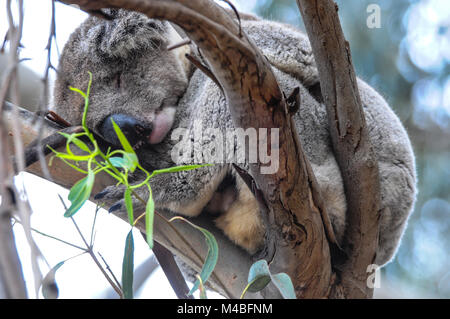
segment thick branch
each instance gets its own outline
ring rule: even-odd
[[[378,240],[378,234],[380,191],[378,165],[369,137],[351,57],[349,45],[344,37],[337,12],[339,7],[331,0],[297,0],[313,50],[320,77],[321,90],[327,110],[331,136],[334,150],[343,178],[347,204],[347,226],[344,249],[349,256],[344,265],[338,266],[342,285],[337,287],[336,294],[349,298],[358,298],[371,297],[374,291],[366,286],[367,272],[367,266],[374,263]]]

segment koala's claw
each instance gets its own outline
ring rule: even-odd
[[[110,191],[108,189],[104,189],[104,190],[94,195],[94,200],[99,200],[105,197]]]
[[[111,206],[108,211],[109,213],[113,213],[113,212],[121,210],[123,206],[122,201],[120,201],[116,203]]]

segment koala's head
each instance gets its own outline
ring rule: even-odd
[[[80,95],[70,90],[69,85],[85,91],[87,87],[89,78],[88,71],[92,72],[93,76],[87,118],[88,127],[109,142],[119,146],[119,142],[113,129],[111,118],[117,123],[133,146],[139,147],[144,144],[157,144],[163,140],[173,125],[177,102],[186,90],[188,79],[188,67],[184,57],[185,48],[171,51],[166,50],[169,45],[182,40],[169,23],[148,18],[144,15],[123,10],[109,10],[105,13],[112,17],[112,20],[106,20],[95,17],[89,17],[71,36],[62,53],[54,93],[54,107],[56,112],[73,125],[80,125],[85,102]]]

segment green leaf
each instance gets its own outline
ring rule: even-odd
[[[109,160],[113,166],[121,168],[131,170],[129,171],[134,172],[138,164],[139,164],[137,156],[135,153],[129,153],[123,152],[123,157],[110,157]]]
[[[125,299],[133,299],[133,285],[134,263],[134,243],[132,231],[131,229],[126,238],[126,241],[124,254],[122,268],[122,283],[123,295]]]
[[[69,160],[78,161],[86,161],[92,158],[92,155],[77,155],[61,153],[57,153],[59,154],[56,154],[56,157]]]
[[[109,160],[111,164],[115,167],[124,168],[126,168],[128,163],[127,162],[123,157],[110,157]]]
[[[130,225],[133,225],[134,219],[133,211],[133,207],[131,195],[131,189],[129,188],[127,188],[124,195],[126,209],[128,214],[128,217]]]
[[[169,222],[179,219],[185,221],[193,227],[201,231],[203,234],[208,247],[208,250],[205,262],[200,273],[200,277],[203,283],[206,282],[213,271],[216,265],[218,257],[218,247],[217,242],[214,236],[207,230],[203,228],[192,223],[186,219],[180,216],[177,216],[170,219]],[[200,283],[197,279],[193,286],[188,295],[192,295],[199,287]]]
[[[116,124],[112,118],[111,117],[111,121],[113,125],[115,132],[124,150],[128,153],[136,154],[135,153],[133,149],[125,136],[118,125]]]
[[[284,299],[296,299],[296,296],[294,288],[291,280],[289,276],[285,273],[277,273],[279,274],[272,275],[272,280],[275,285],[278,289],[282,295]]]
[[[266,260],[259,260],[252,265],[249,271],[248,282],[248,292],[256,292],[260,291],[264,288],[269,284],[271,280],[271,276],[269,268]]]
[[[73,137],[70,141],[73,143],[79,148],[84,151],[89,153],[91,152],[89,148],[86,143],[83,142],[83,141],[76,137]]]
[[[85,185],[87,181],[87,176],[77,182],[70,190],[68,197],[69,201],[74,201],[78,196],[79,198],[80,194],[85,186]]]
[[[153,171],[151,175],[152,177],[159,174],[166,173],[172,173],[182,171],[187,171],[203,167],[208,166],[212,166],[212,164],[201,164],[199,165],[188,165],[176,166],[168,168],[156,170]]]
[[[285,299],[296,299],[295,291],[291,280],[289,276],[284,273],[280,273],[272,275],[266,260],[259,260],[252,265],[249,271],[248,283],[243,292],[240,299],[243,299],[247,291],[255,293],[260,291],[263,289],[272,281]]]
[[[83,205],[89,198],[94,184],[95,178],[93,171],[88,171],[88,175],[86,177],[79,181],[74,185],[69,193],[68,198],[71,202],[71,206],[67,210],[64,215],[66,217],[70,217],[74,215]]]
[[[153,200],[151,188],[149,186],[149,198],[147,202],[146,209],[145,221],[146,229],[146,238],[150,249],[153,249],[153,231],[154,215],[155,205]]]
[[[59,293],[58,287],[55,280],[56,271],[63,265],[65,261],[62,261],[55,265],[47,274],[42,281],[42,293],[45,299],[55,299],[58,297]]]
[[[218,246],[216,241],[214,237],[210,232],[205,229],[198,226],[194,225],[194,227],[201,231],[204,235],[208,248],[208,252],[206,257],[205,262],[200,273],[200,277],[204,283],[206,282],[213,271],[216,265],[218,257]],[[200,283],[197,279],[189,293],[189,296],[198,289]]]
[[[124,153],[124,157],[123,157],[126,164],[126,168],[130,170],[132,172],[134,172],[138,164],[139,164],[137,155],[134,153]]]
[[[70,86],[69,88],[70,90],[78,93],[85,99],[87,98],[87,96],[84,92],[77,88],[72,87]]]
[[[77,135],[80,136],[80,134],[72,133],[74,134],[68,134],[64,132],[58,132],[67,139],[67,144],[73,143],[79,148],[84,151],[89,153],[91,152],[87,144],[77,137]],[[84,133],[81,134],[85,135]],[[72,152],[69,153],[73,154]]]

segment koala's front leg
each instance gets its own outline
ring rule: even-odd
[[[188,216],[195,216],[199,214],[209,201],[220,183],[226,174],[228,167],[221,165],[202,167],[194,170],[160,174],[155,176],[150,179],[150,184],[156,209],[168,209],[176,213]],[[113,185],[108,187],[103,191],[95,195],[94,199],[99,200],[111,205],[109,209],[109,212],[126,211],[124,200],[124,193],[126,189],[124,185],[116,186]],[[133,196],[133,211],[138,215],[145,210],[145,204]],[[135,193],[146,202],[149,196],[147,187],[145,186],[135,190]]]

